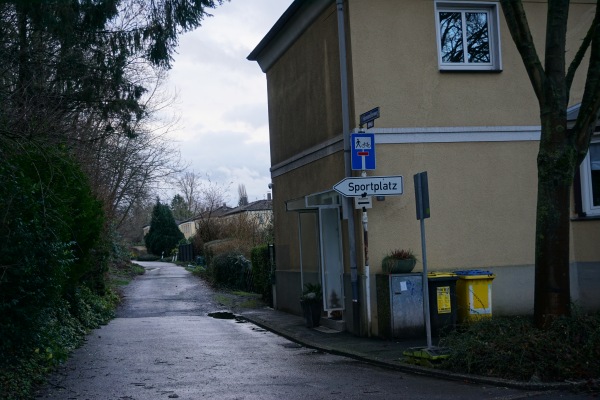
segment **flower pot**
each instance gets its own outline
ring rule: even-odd
[[[301,300],[301,306],[303,311],[303,315],[306,321],[306,327],[311,328],[316,327],[320,325],[321,311],[321,301],[313,301]]]
[[[416,259],[398,259],[384,258],[382,264],[382,268],[384,273],[394,274],[405,273],[410,273],[414,268],[416,264]]]

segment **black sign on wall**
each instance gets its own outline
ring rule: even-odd
[[[414,175],[415,193],[416,199],[416,203],[417,219],[419,220],[431,217],[430,216],[430,208],[428,186],[428,181],[427,172],[425,171]]]

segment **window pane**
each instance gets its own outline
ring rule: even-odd
[[[463,39],[461,12],[439,12],[440,24],[440,35],[442,59],[443,62],[453,62],[460,63],[464,62]]]
[[[467,29],[467,39],[468,63],[488,63],[491,61],[490,54],[488,20],[488,14],[485,12],[467,12],[465,14]]]
[[[595,207],[600,205],[600,143],[591,143],[589,151],[590,159],[592,191],[592,205]]]

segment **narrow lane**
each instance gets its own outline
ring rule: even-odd
[[[91,333],[87,341],[50,379],[49,383],[40,389],[37,398],[52,399],[182,399],[386,399],[518,399],[531,397],[548,398],[586,398],[564,393],[530,393],[509,389],[444,381],[387,370],[344,357],[331,355],[305,348],[249,323],[211,318],[206,314],[219,309],[213,301],[211,288],[182,268],[169,263],[142,263],[148,271],[125,289],[125,300],[116,318],[107,325]]]

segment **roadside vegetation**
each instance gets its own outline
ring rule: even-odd
[[[28,302],[28,295],[40,295],[41,287],[31,293],[25,293],[23,284],[19,288],[23,296],[12,309],[8,304],[2,304],[3,319],[0,323],[0,335],[3,339],[0,343],[0,397],[6,400],[31,398],[35,387],[43,382],[48,374],[58,365],[66,360],[71,352],[82,344],[90,331],[109,322],[114,316],[114,311],[120,300],[120,288],[129,283],[134,276],[143,274],[144,269],[123,259],[114,259],[108,263],[108,271],[105,276],[103,293],[92,290],[86,283],[76,285],[61,295],[48,296],[44,295],[44,303],[27,307],[26,315],[20,315],[22,302]]]
[[[220,0],[140,2],[131,0],[113,1],[20,1],[0,1],[0,207],[0,398],[5,399],[30,399],[36,383],[80,344],[87,332],[110,319],[119,300],[118,287],[127,283],[139,269],[131,269],[128,250],[124,250],[122,238],[142,233],[138,222],[146,220],[157,187],[182,170],[177,151],[167,136],[173,121],[158,120],[157,112],[170,104],[159,88],[169,68],[180,34],[198,27],[207,10],[221,4]]]
[[[579,382],[584,387],[599,389],[600,369],[600,313],[587,313],[574,309],[572,316],[557,317],[546,329],[536,328],[532,317],[494,317],[459,326],[455,331],[449,333],[440,341],[440,345],[449,348],[450,356],[439,367],[456,372],[536,383],[549,382]]]
[[[235,241],[226,240],[208,244],[206,254],[211,254],[207,259],[202,256],[203,264],[188,263],[187,267],[193,274],[202,278],[215,288],[220,290],[218,302],[226,306],[230,302],[235,300],[234,304],[243,308],[252,308],[258,305],[272,305],[271,263],[267,244],[258,245],[248,250],[251,258],[247,258],[246,253],[235,245]]]

